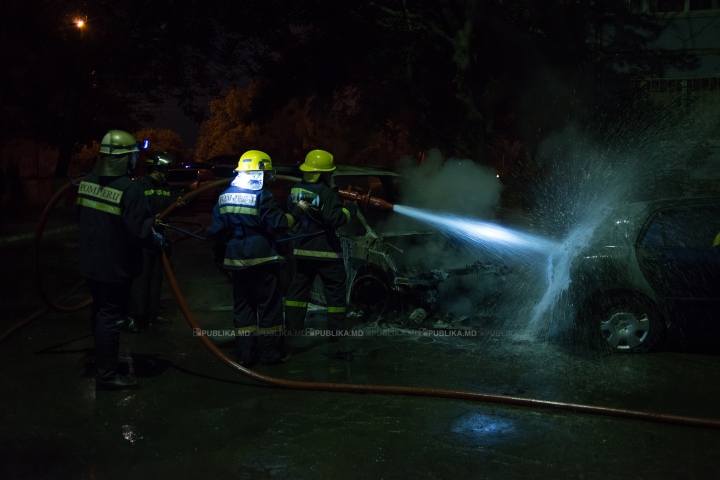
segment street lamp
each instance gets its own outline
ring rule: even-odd
[[[76,19],[74,23],[77,28],[83,28],[85,24],[85,21],[82,19]]]

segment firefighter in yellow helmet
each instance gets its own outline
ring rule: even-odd
[[[345,329],[347,284],[341,244],[336,229],[346,224],[357,214],[357,206],[351,202],[345,205],[331,184],[332,175],[335,168],[333,156],[324,150],[313,150],[307,154],[305,161],[299,168],[303,173],[303,180],[294,185],[288,198],[289,208],[293,208],[299,201],[305,200],[310,206],[300,219],[298,227],[301,235],[308,234],[308,237],[298,239],[295,245],[296,271],[286,296],[285,309],[286,328],[296,331],[304,329],[304,322],[311,288],[316,276],[320,276],[325,288],[328,329],[331,333],[331,341],[336,341],[341,331]]]
[[[79,225],[79,239],[77,265],[78,273],[85,278],[93,299],[91,319],[91,329],[94,335],[96,350],[96,388],[100,390],[120,390],[138,387],[136,380],[118,374],[118,360],[120,333],[120,320],[126,307],[132,282],[142,271],[143,248],[162,248],[163,237],[155,233],[152,227],[155,219],[150,209],[143,188],[131,179],[128,170],[134,167],[139,152],[138,143],[130,133],[119,130],[111,130],[102,138],[99,157],[91,173],[85,176],[79,186],[77,204],[77,214]]]
[[[278,251],[274,236],[285,231],[294,225],[307,206],[306,202],[299,202],[289,214],[283,212],[267,186],[268,182],[274,180],[274,171],[270,157],[264,152],[254,150],[244,153],[240,158],[236,170],[237,174],[228,189],[221,194],[213,212],[213,222],[207,230],[209,239],[222,240],[229,231],[232,236],[226,248],[222,267],[232,272],[234,302],[233,319],[236,330],[236,346],[238,361],[244,365],[251,365],[259,361],[264,365],[274,365],[287,361],[290,357],[285,348],[282,312],[282,294],[279,283],[279,271],[285,259]]]

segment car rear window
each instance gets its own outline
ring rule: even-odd
[[[684,248],[689,249],[703,249],[712,248],[716,238],[720,232],[720,206],[700,206],[696,207],[689,207],[665,209],[654,216],[644,235],[641,245],[649,247]]]

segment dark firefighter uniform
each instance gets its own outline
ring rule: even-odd
[[[236,345],[238,360],[245,365],[254,363],[258,358],[258,346],[260,362],[267,365],[277,364],[289,358],[285,350],[283,331],[282,303],[282,293],[279,287],[279,271],[285,259],[278,250],[273,237],[291,227],[303,211],[299,208],[291,214],[284,213],[269,190],[265,188],[254,189],[242,187],[244,177],[256,172],[273,171],[269,155],[258,151],[251,151],[241,155],[237,171],[238,175],[229,188],[220,195],[217,205],[213,208],[213,223],[207,230],[208,238],[218,240],[224,238],[227,231],[231,231],[232,236],[227,245],[222,267],[232,272],[234,302],[233,319],[236,332]]]
[[[153,322],[157,321],[160,313],[162,277],[162,252],[154,247],[150,249],[142,249],[143,264],[142,273],[133,281],[127,313],[129,318],[128,330],[135,332]],[[157,216],[174,203],[177,198],[177,194],[171,192],[168,184],[164,180],[164,170],[157,180],[149,173],[135,181],[143,190],[153,216]],[[148,169],[166,169],[172,162],[165,152],[151,152],[144,166]],[[156,226],[155,231],[164,235],[163,227]]]
[[[99,388],[115,389],[134,388],[138,383],[117,375],[120,331],[120,319],[126,307],[132,280],[140,274],[142,267],[142,247],[152,247],[155,239],[152,227],[154,220],[142,188],[127,175],[127,164],[134,161],[137,150],[133,136],[126,132],[112,129],[101,142],[101,157],[96,164],[92,174],[88,174],[79,185],[77,204],[77,213],[79,225],[79,238],[77,271],[85,278],[93,299],[91,321],[91,328],[95,337],[97,377],[95,385]]]
[[[296,260],[296,271],[286,296],[285,309],[286,328],[296,331],[304,329],[304,322],[312,285],[316,276],[319,275],[324,285],[327,304],[327,328],[332,332],[345,329],[347,282],[342,248],[336,229],[348,223],[357,212],[357,206],[353,203],[349,203],[345,206],[335,190],[326,183],[330,174],[323,176],[314,172],[331,172],[335,168],[330,154],[319,149],[309,153],[301,168],[305,173],[303,181],[296,184],[291,190],[288,200],[290,209],[300,200],[306,200],[311,206],[298,221],[299,235],[323,232],[318,235],[296,240],[293,252]]]

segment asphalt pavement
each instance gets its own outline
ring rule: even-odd
[[[121,347],[124,369],[138,378],[141,388],[131,392],[95,392],[91,359],[93,344],[88,325],[89,311],[46,314],[0,343],[0,409],[0,479],[101,478],[280,478],[424,478],[431,479],[582,478],[586,479],[667,478],[720,478],[720,431],[547,410],[432,398],[285,390],[256,383],[227,368],[200,343],[184,319],[165,282],[163,294],[164,314],[172,323],[152,326],[139,335],[122,334]],[[427,336],[404,330],[380,328],[374,318],[354,317],[355,331],[364,333],[330,345],[322,335],[291,339],[292,360],[278,367],[254,367],[259,372],[292,380],[435,387],[720,419],[720,356],[713,342],[643,355],[602,355],[539,340],[521,331],[503,329],[502,319],[475,327],[479,333],[472,337]],[[214,266],[209,244],[188,238],[174,245],[173,268],[191,309],[222,351],[232,354],[231,286],[226,276]],[[41,306],[33,289],[27,242],[0,243],[3,273],[0,294],[3,302],[2,331]],[[48,239],[41,257],[46,286],[58,294],[77,279],[71,274],[74,233],[70,228]],[[322,308],[311,308],[308,326],[323,329],[325,318]],[[208,222],[206,213],[185,220],[198,223]],[[330,358],[338,352],[353,352],[343,360]]]

